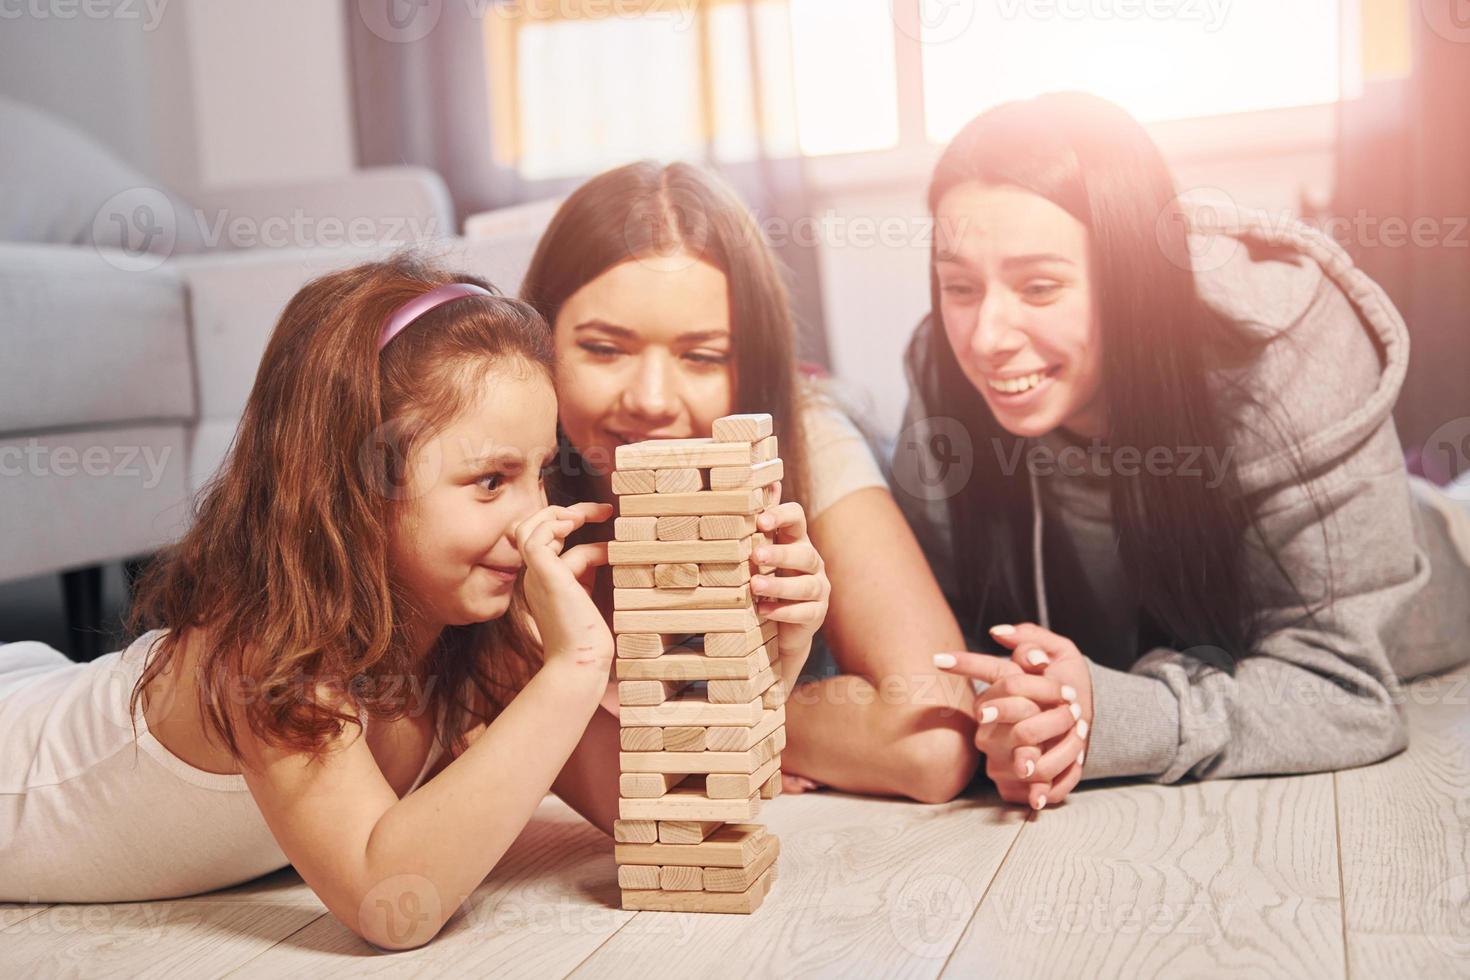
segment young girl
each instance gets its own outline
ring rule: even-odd
[[[553,326],[560,419],[575,498],[613,501],[608,475],[617,445],[645,439],[709,436],[713,419],[737,412],[769,412],[775,417],[787,499],[764,528],[779,531],[778,543],[757,560],[779,567],[778,575],[755,575],[750,585],[772,618],[782,623],[782,666],[788,686],[810,649],[812,631],[824,622],[827,643],[842,673],[798,688],[787,704],[788,742],[781,762],[788,790],[824,784],[847,790],[946,801],[964,787],[976,765],[969,686],[934,669],[931,652],[961,643],[961,634],[861,435],[831,400],[797,378],[794,329],[781,276],[751,214],[721,180],[690,165],[637,163],[599,175],[573,193],[550,222],[523,282],[522,295]],[[605,575],[599,597],[610,615]]]
[[[555,453],[555,401],[546,328],[534,311],[475,280],[400,258],[329,275],[308,284],[290,301],[269,341],[227,464],[205,492],[194,526],[148,573],[136,597],[134,628],[150,628],[125,650],[79,666],[40,644],[8,644],[0,655],[0,900],[30,902],[128,901],[167,898],[228,886],[291,863],[342,924],[380,947],[406,948],[427,942],[497,863],[561,771],[604,691],[614,644],[582,582],[606,559],[603,544],[561,547],[569,532],[611,516],[605,504],[547,507],[541,473]],[[609,823],[605,802],[572,793],[572,803]],[[426,780],[448,747],[455,760]]]
[[[966,629],[989,636],[1012,657],[940,653],[940,666],[991,683],[977,699],[977,744],[1004,799],[1040,808],[1060,801],[1080,780],[1134,775],[1159,781],[1326,770],[1375,762],[1405,747],[1399,680],[1462,661],[1470,616],[1470,519],[1464,508],[1408,477],[1390,413],[1404,376],[1409,338],[1393,306],[1332,241],[1300,224],[1179,199],[1161,156],[1138,123],[1100,98],[1055,94],[987,111],[958,134],[937,165],[928,198],[936,227],[931,269],[932,313],[909,347],[910,431],[895,462],[904,486],[939,485],[945,466],[974,467],[929,500],[905,498]]]

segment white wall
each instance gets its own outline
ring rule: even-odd
[[[49,3],[0,4],[0,93],[58,114],[104,142],[135,167],[180,189],[315,178],[350,172],[355,164],[344,7],[338,0],[140,0],[104,5],[84,0],[55,0]]]

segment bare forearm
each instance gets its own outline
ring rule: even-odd
[[[393,805],[376,824],[367,845],[366,861],[371,885],[404,874],[406,886],[432,887],[434,894],[420,897],[437,901],[441,925],[484,879],[525,826],[581,738],[585,724],[596,708],[606,672],[553,664],[542,668],[475,742],[432,781]]]
[[[951,797],[967,783],[979,760],[972,743],[973,723],[962,706],[967,694],[952,678],[923,676],[907,687],[894,681],[879,685],[858,675],[840,675],[800,686],[787,702],[787,745],[783,752],[783,768],[844,791],[908,797],[932,802]]]

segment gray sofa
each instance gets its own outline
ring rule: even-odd
[[[276,317],[293,292],[316,275],[416,244],[453,266],[484,276],[513,293],[535,248],[535,229],[476,241],[453,238],[450,202],[438,175],[416,168],[390,168],[312,184],[248,188],[196,196],[187,204],[118,166],[83,166],[81,188],[67,185],[79,168],[57,175],[32,159],[17,159],[15,141],[0,149],[0,583],[62,572],[78,660],[95,655],[100,615],[100,565],[144,556],[176,538],[189,520],[192,498],[224,458]],[[71,130],[49,142],[42,119],[39,146],[72,157],[86,149]],[[173,232],[144,241],[128,234],[160,225]],[[34,158],[38,143],[33,132],[25,153]],[[353,220],[366,235],[350,234]]]

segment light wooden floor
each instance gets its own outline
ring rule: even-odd
[[[9,976],[331,977],[336,976],[715,977],[752,975],[954,977],[1186,976],[1393,977],[1470,976],[1470,669],[1410,686],[1406,700],[1413,726],[1410,750],[1379,765],[1336,773],[1162,786],[1088,783],[1062,807],[1033,816],[985,798],[928,806],[826,793],[781,797],[762,812],[783,843],[779,881],[753,917],[619,911],[610,842],[551,799],[493,875],[429,947],[380,955],[336,922],[290,869],[230,891],[185,900],[121,905],[0,907],[0,973]]]

